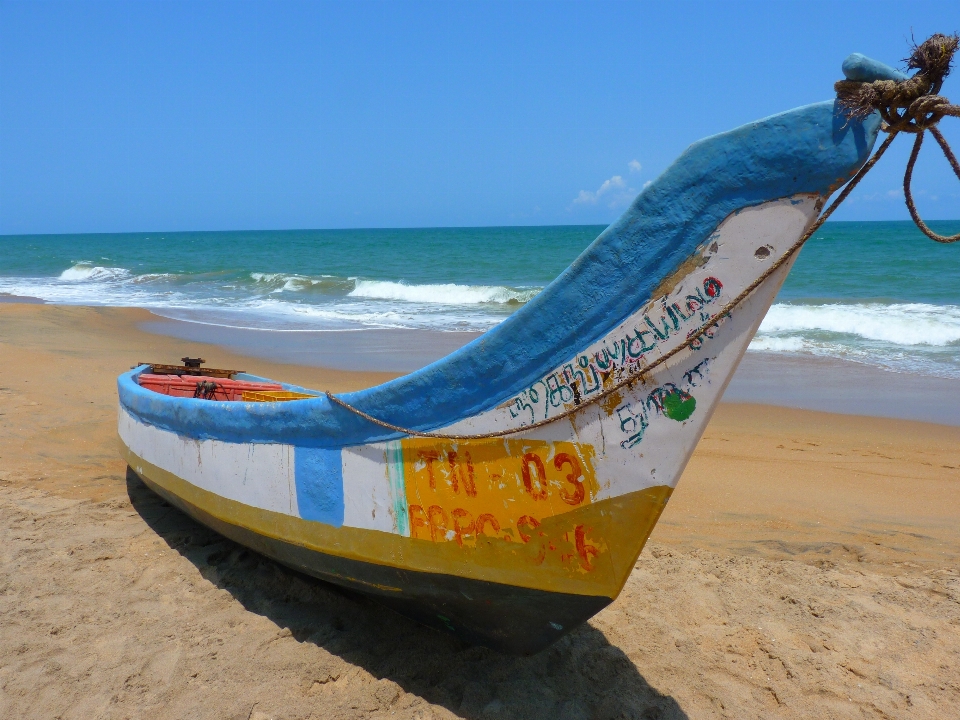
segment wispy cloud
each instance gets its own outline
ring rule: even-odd
[[[612,209],[616,209],[627,206],[638,193],[638,189],[628,186],[622,175],[614,175],[603,182],[596,191],[581,190],[572,202],[571,209],[575,206],[588,206],[602,203]],[[635,159],[626,164],[631,174],[638,173],[642,170],[641,163]],[[650,183],[647,182],[644,187]]]
[[[615,193],[623,192],[626,188],[626,184],[621,176],[616,175],[603,182],[597,191],[592,191],[581,190],[578,195],[573,201],[574,204],[588,204],[595,205],[605,196]]]

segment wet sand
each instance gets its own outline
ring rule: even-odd
[[[365,372],[388,372],[398,374],[411,372],[447,355],[480,336],[480,332],[449,332],[403,329],[384,329],[361,331],[319,331],[299,330],[277,331],[219,326],[151,316],[150,320],[138,324],[139,329],[189,341],[211,343],[242,355],[284,363]]]
[[[45,301],[39,298],[27,296],[20,296],[7,293],[0,293],[0,303],[34,304],[45,304]]]
[[[115,377],[138,361],[175,362],[183,355],[201,355],[213,366],[230,367],[317,388],[343,390],[368,386],[392,376],[276,363],[231,353],[216,346],[143,332],[139,324],[156,320],[144,310],[2,304],[0,314],[0,717],[73,718],[533,718],[958,717],[960,703],[960,427],[737,403],[721,405],[621,597],[585,626],[538,656],[518,659],[463,645],[358,598],[291,572],[214,535],[164,504],[127,471],[117,454]]]
[[[747,352],[724,395],[724,401],[769,404],[835,413],[888,417],[960,426],[960,380],[905,373],[898,373],[851,361],[775,353]]]

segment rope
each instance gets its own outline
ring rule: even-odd
[[[915,206],[911,190],[911,184],[913,169],[921,147],[924,133],[922,131],[917,133],[909,160],[905,172],[903,185],[906,204],[912,218],[919,229],[928,237],[939,243],[952,243],[960,240],[960,233],[950,236],[939,235],[929,228],[919,215]],[[960,166],[950,147],[937,127],[932,126],[927,128],[937,141],[956,175],[960,180]]]
[[[884,131],[892,134],[903,132],[917,134],[906,168],[903,185],[906,205],[915,224],[928,237],[940,243],[952,243],[960,240],[960,233],[952,236],[940,235],[931,230],[921,218],[916,208],[911,188],[913,170],[922,145],[924,133],[928,131],[934,136],[956,175],[960,180],[960,166],[950,147],[936,126],[944,116],[960,117],[960,105],[953,105],[945,98],[938,95],[944,79],[950,74],[952,57],[960,45],[960,37],[935,34],[919,46],[914,47],[911,57],[906,60],[908,68],[919,70],[914,76],[904,81],[881,80],[870,82],[840,81],[835,84],[839,102],[850,118],[863,118],[875,111],[879,112],[885,123]]]
[[[918,73],[907,81],[836,82],[839,102],[850,118],[863,118],[878,109],[885,122],[881,129],[889,135],[829,206],[794,244],[763,273],[681,344],[664,353],[638,370],[631,372],[598,394],[582,401],[575,395],[574,404],[555,416],[521,426],[476,434],[458,434],[415,430],[379,419],[326,391],[325,395],[330,402],[382,428],[408,436],[446,440],[478,440],[502,437],[533,430],[564,419],[605,399],[622,388],[643,380],[644,376],[696,343],[724,317],[746,300],[761,284],[792,259],[809,238],[819,229],[880,159],[900,132],[917,134],[904,177],[905,200],[912,218],[922,232],[938,242],[948,243],[960,240],[960,235],[942,236],[931,231],[917,213],[910,189],[912,174],[925,130],[932,133],[960,179],[960,165],[936,125],[943,116],[960,117],[960,108],[936,94],[950,69],[950,60],[960,41],[956,36],[935,35],[916,48],[907,67],[920,69]]]
[[[919,71],[905,81],[879,80],[868,82],[846,80],[835,83],[839,103],[845,108],[849,117],[861,119],[877,110],[889,129],[901,132],[917,132],[938,122],[945,115],[958,115],[960,108],[951,105],[947,99],[938,95],[944,80],[950,73],[952,57],[960,42],[960,37],[935,34],[920,45],[914,47],[910,57],[906,59],[907,67]]]

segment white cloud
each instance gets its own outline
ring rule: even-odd
[[[603,182],[599,189],[594,192],[581,190],[578,195],[573,201],[574,204],[597,204],[600,199],[613,193],[621,194],[627,189],[626,184],[621,176],[617,175]]]
[[[596,205],[602,201],[611,209],[616,209],[627,206],[631,202],[638,192],[635,187],[629,187],[622,176],[615,175],[603,182],[596,191],[581,190],[571,205]],[[631,175],[642,171],[642,165],[636,158],[627,163]],[[650,185],[650,180],[643,184],[644,188]]]
[[[652,184],[652,180],[645,181],[642,187],[644,189],[651,185]]]

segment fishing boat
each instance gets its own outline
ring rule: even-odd
[[[144,364],[119,377],[119,433],[123,458],[147,486],[174,505],[224,536],[306,574],[367,594],[402,614],[475,643],[511,653],[536,653],[585,621],[617,598],[749,343],[791,268],[797,248],[833,192],[855,175],[870,155],[881,125],[877,112],[852,119],[832,100],[776,115],[694,143],[548,287],[497,326],[458,351],[418,371],[370,389],[335,396],[232,371],[204,375],[196,362],[181,369]],[[896,71],[864,58],[843,66],[862,80],[895,77]]]

